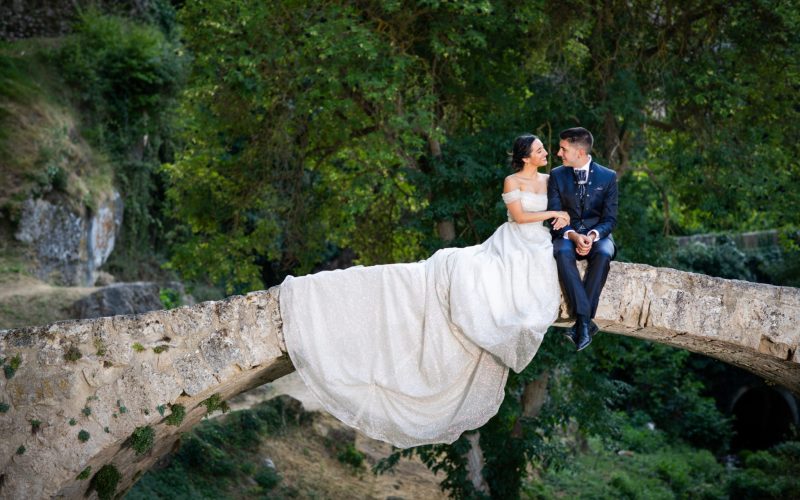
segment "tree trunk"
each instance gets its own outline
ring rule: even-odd
[[[444,219],[436,222],[438,235],[440,239],[446,242],[454,240],[456,236],[455,227],[454,223],[452,219]],[[440,159],[442,155],[441,146],[438,140],[430,136],[427,139],[431,157],[435,160]]]
[[[522,409],[522,416],[530,418],[534,418],[538,415],[546,400],[548,394],[547,389],[550,376],[550,372],[545,372],[537,379],[527,384],[524,390],[521,403]]]
[[[484,462],[482,450],[479,443],[480,437],[479,430],[465,436],[470,443],[471,447],[467,455],[467,461],[468,479],[477,491],[490,495],[490,491],[488,485],[482,475],[482,470],[484,466]]]

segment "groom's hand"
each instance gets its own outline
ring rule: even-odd
[[[586,256],[590,251],[594,240],[593,237],[577,234],[578,237],[576,243],[576,253],[581,256]]]
[[[574,231],[568,232],[568,238],[572,241],[575,246],[576,252],[577,254],[582,256],[587,255],[591,248],[592,243],[592,239],[585,235],[580,234]]]

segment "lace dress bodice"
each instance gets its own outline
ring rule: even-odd
[[[535,212],[547,210],[547,193],[537,193],[516,189],[502,194],[502,198],[505,203],[508,204],[518,200],[520,201],[524,212]],[[510,222],[515,222],[510,212],[507,212],[508,220]],[[542,222],[530,223],[530,225],[542,226]]]

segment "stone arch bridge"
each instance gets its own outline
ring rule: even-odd
[[[158,459],[172,450],[179,436],[206,415],[205,401],[224,400],[293,371],[282,337],[278,286],[268,290],[173,310],[60,323],[44,326],[0,331],[0,356],[5,374],[0,376],[0,498],[76,498],[97,495],[90,489],[94,475],[113,466],[120,475],[115,492],[125,491]],[[634,264],[614,263],[600,304],[597,321],[604,331],[655,341],[711,356],[752,372],[800,395],[800,289],[756,284]],[[155,445],[138,455],[133,431],[149,428]],[[186,410],[182,421],[166,418],[180,412],[179,405]],[[562,304],[561,326],[568,324],[566,309]]]

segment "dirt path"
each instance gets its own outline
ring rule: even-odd
[[[72,319],[71,307],[74,302],[99,289],[95,287],[62,287],[50,285],[35,278],[20,274],[4,275],[0,281],[0,329],[17,328],[27,326],[48,324],[58,321]]]

